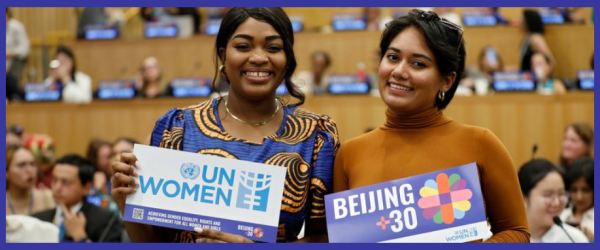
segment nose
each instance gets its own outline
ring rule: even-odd
[[[258,66],[267,64],[268,62],[268,57],[263,49],[256,49],[252,54],[250,57],[249,62],[254,65]]]
[[[404,81],[409,79],[410,77],[409,73],[408,72],[405,67],[407,65],[403,62],[401,62],[392,70],[391,75],[393,79]]]
[[[571,199],[576,201],[581,199],[582,197],[582,192],[580,191],[575,191],[577,192],[572,192],[571,195]]]

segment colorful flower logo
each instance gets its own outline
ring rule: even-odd
[[[457,174],[452,174],[449,178],[446,174],[442,173],[437,175],[436,180],[430,179],[426,181],[424,186],[420,189],[419,193],[422,198],[418,200],[418,206],[423,209],[423,215],[425,219],[433,219],[436,224],[452,224],[455,219],[463,219],[466,213],[471,208],[471,204],[469,200],[473,195],[472,191],[466,188],[467,182]]]
[[[261,238],[264,234],[263,230],[261,229],[263,228],[258,227],[254,229],[254,236],[257,238]]]

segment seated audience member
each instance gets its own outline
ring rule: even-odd
[[[521,45],[520,55],[521,71],[533,71],[532,62],[532,58],[534,54],[539,53],[546,54],[550,61],[550,68],[554,69],[556,63],[553,55],[544,37],[545,29],[541,16],[538,11],[530,9],[523,10],[522,30],[526,33]]]
[[[30,52],[30,42],[25,29],[24,25],[13,17],[10,8],[6,7],[6,67],[7,83],[8,81],[8,76],[11,76],[11,81],[16,82],[17,86],[20,82],[21,72],[24,64]]]
[[[138,89],[136,96],[144,98],[155,98],[167,95],[170,90],[165,91],[162,80],[162,69],[160,64],[157,58],[151,56],[144,59],[141,64],[139,71],[139,76],[137,81],[136,79],[136,84]]]
[[[463,26],[461,18],[461,16],[455,12],[454,12],[452,7],[436,7],[434,11],[438,14],[438,16],[447,20],[459,26]]]
[[[564,84],[560,79],[552,77],[553,73],[550,57],[541,53],[535,53],[531,58],[531,62],[532,70],[535,76],[537,87],[538,93],[543,94],[563,94],[567,92],[566,88]]]
[[[327,52],[321,51],[315,51],[311,56],[311,72],[305,71],[299,72],[297,78],[298,84],[303,92],[307,95],[321,95],[327,93],[328,82],[328,78],[327,71],[331,64],[331,58]]]
[[[367,25],[367,30],[370,31],[381,31],[385,30],[385,26],[387,22],[393,20],[389,17],[382,16],[381,12],[382,8],[380,7],[366,7],[364,8],[363,9],[363,17]]]
[[[51,67],[50,76],[46,79],[46,83],[57,89],[61,89],[62,97],[62,101],[69,103],[90,103],[92,100],[92,79],[86,74],[77,70],[75,56],[72,50],[64,46],[59,46],[56,51],[55,60],[52,61],[50,67]]]
[[[34,134],[27,136],[24,140],[24,146],[32,152],[36,160],[37,165],[38,169],[37,178],[37,187],[41,189],[49,189],[51,184],[52,178],[52,170],[55,150],[55,146],[52,138],[47,135],[41,134]]]
[[[87,153],[87,160],[91,162],[95,169],[94,184],[92,188],[99,190],[105,187],[106,181],[106,176],[112,176],[112,169],[110,159],[112,152],[112,146],[109,142],[99,139],[95,139],[89,142]],[[103,179],[99,176],[104,176],[104,181],[96,182]]]
[[[57,243],[58,241],[59,230],[53,223],[45,222],[33,217],[22,215],[6,215],[6,243]]]
[[[111,190],[110,177],[113,173],[111,163],[110,161],[112,153],[112,145],[108,142],[103,140],[95,139],[89,143],[87,154],[87,159],[92,163],[95,168],[95,172],[93,180],[93,184],[89,194],[89,201],[97,205],[110,211],[118,211],[118,206],[113,200],[111,194]]]
[[[486,86],[481,90],[481,94],[486,93],[490,88],[493,82],[493,73],[503,71],[504,66],[502,59],[495,48],[491,46],[487,46],[480,51],[478,59],[478,65],[475,67],[469,67],[466,72],[466,78],[461,80],[457,94],[460,93],[464,95],[470,95],[479,88],[483,87],[474,85],[479,84]]]
[[[88,203],[85,198],[91,188],[94,172],[93,167],[90,162],[77,155],[67,155],[57,160],[56,165],[53,170],[52,191],[55,200],[58,205],[56,208],[51,209],[35,214],[34,217],[47,222],[51,222],[58,226],[60,230],[59,236],[60,242],[119,242],[124,229],[124,225],[119,219],[119,215]]]
[[[133,152],[134,144],[140,143],[136,140],[131,138],[125,137],[123,137],[118,139],[113,143],[112,150],[111,158],[110,162],[120,161],[120,155],[123,153],[129,153]]]
[[[492,16],[496,19],[497,24],[502,25],[509,25],[509,21],[499,12],[499,7],[480,7],[480,9],[481,9],[487,13],[487,15]]]
[[[564,133],[560,158],[560,166],[566,173],[570,167],[576,160],[586,157],[591,157],[591,153],[593,152],[594,130],[592,126],[584,122],[575,122],[567,126]]]
[[[47,189],[40,190],[35,187],[36,183],[37,167],[35,159],[32,153],[27,149],[21,146],[7,148],[6,155],[6,214],[15,214],[30,215],[51,208],[55,206],[51,191]]]
[[[84,39],[86,30],[89,26],[106,28],[110,28],[119,30],[123,24],[125,20],[125,16],[123,12],[116,8],[112,7],[85,7],[82,12],[79,18],[77,25],[77,37],[80,39]]]
[[[594,160],[586,157],[578,160],[571,166],[566,175],[566,182],[569,193],[570,202],[568,206],[563,212],[560,217],[566,223],[575,227],[578,227],[586,236],[590,242],[594,242]]]
[[[23,144],[23,128],[20,126],[9,126],[7,127],[6,136],[6,148],[22,146]]]
[[[10,101],[19,101],[24,99],[24,94],[25,96],[23,89],[20,87],[16,78],[9,74],[7,74],[6,77],[6,98],[7,102]]]
[[[567,201],[567,194],[563,177],[559,169],[552,163],[544,159],[534,159],[524,164],[519,170],[518,175],[522,193],[524,198],[531,237],[531,242],[540,243],[570,243],[572,238],[574,242],[588,242],[586,237],[580,230],[562,222],[563,229],[553,221],[562,213]]]
[[[171,12],[174,12],[174,7],[141,7],[140,13],[143,20],[147,22],[159,22],[164,21],[164,20],[169,18],[171,14]]]

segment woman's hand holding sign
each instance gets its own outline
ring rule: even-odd
[[[112,165],[114,172],[112,183],[112,191],[111,193],[122,214],[124,211],[126,197],[136,192],[139,186],[136,182],[136,178],[133,178],[138,176],[136,169],[137,167],[137,159],[133,153],[122,153],[121,156],[120,161],[115,161]]]

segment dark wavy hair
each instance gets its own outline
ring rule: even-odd
[[[443,110],[452,100],[458,86],[460,80],[465,68],[466,52],[464,39],[462,35],[462,29],[446,20],[439,17],[435,12],[429,11],[424,11],[413,9],[408,15],[389,22],[386,26],[386,28],[382,35],[379,47],[380,51],[380,61],[382,60],[389,46],[394,38],[403,31],[408,28],[413,27],[424,36],[429,48],[434,54],[439,71],[442,76],[448,76],[455,72],[456,76],[452,86],[445,94],[444,100],[442,101],[436,97],[434,101],[439,110]]]
[[[271,25],[278,33],[281,37],[284,43],[283,49],[285,53],[287,61],[286,69],[284,77],[285,86],[290,95],[300,101],[294,105],[301,106],[305,101],[305,96],[297,86],[293,82],[291,78],[295,71],[297,64],[293,49],[294,41],[293,29],[289,18],[282,8],[276,7],[266,8],[268,7],[257,7],[249,8],[235,7],[228,11],[222,21],[219,32],[216,39],[214,60],[215,66],[215,75],[212,83],[216,83],[219,76],[219,65],[224,63],[219,52],[220,49],[225,49],[229,40],[237,28],[249,18],[253,18],[260,21],[263,21]],[[216,84],[213,84],[213,91],[216,91]]]

